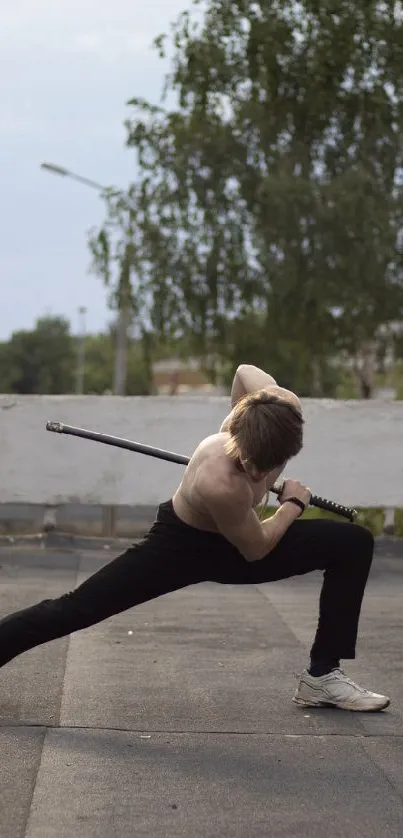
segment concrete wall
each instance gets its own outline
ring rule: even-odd
[[[45,430],[46,420],[57,420],[89,429],[113,434],[189,455],[202,437],[216,431],[228,410],[228,399],[220,397],[148,397],[78,397],[10,396],[0,396],[0,461],[1,465],[0,504],[78,504],[112,506],[154,506],[171,495],[183,473],[183,467],[80,439],[50,433]],[[315,493],[348,505],[394,507],[403,505],[403,402],[304,400],[303,405],[306,424],[304,451],[289,465],[286,476],[295,476],[307,483]]]

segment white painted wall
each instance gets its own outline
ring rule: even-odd
[[[57,420],[92,430],[113,434],[189,455],[202,437],[216,431],[228,410],[228,399],[220,397],[150,397],[0,396],[0,503],[65,503],[78,502],[109,505],[153,505],[170,497],[183,473],[183,467],[80,439],[49,433],[45,428],[47,420]],[[306,422],[304,450],[289,466],[286,474],[303,480],[315,493],[348,505],[365,506],[403,506],[403,402],[302,400]]]

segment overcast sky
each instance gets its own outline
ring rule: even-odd
[[[169,24],[184,9],[191,5],[190,0],[11,0],[0,0],[0,150],[1,172],[0,274],[1,292],[0,319],[0,340],[7,339],[14,330],[33,327],[36,317],[49,313],[66,315],[77,330],[79,306],[87,306],[87,329],[94,332],[102,329],[110,318],[103,283],[89,274],[90,255],[87,246],[87,231],[103,219],[103,205],[96,192],[73,181],[51,175],[40,170],[41,161],[53,162],[106,185],[125,186],[134,174],[134,155],[124,148],[125,134],[122,121],[131,113],[125,104],[129,98],[138,95],[158,101],[167,65],[161,62],[150,44],[155,35],[169,30]]]

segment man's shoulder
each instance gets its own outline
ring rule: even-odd
[[[223,470],[215,470],[206,467],[199,476],[198,485],[198,492],[202,498],[207,507],[211,508],[211,506],[224,508],[229,506],[232,510],[245,511],[253,506],[253,494],[251,488],[242,475],[227,473]]]

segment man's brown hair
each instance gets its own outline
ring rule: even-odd
[[[265,389],[255,393],[247,395],[239,401],[235,407],[228,427],[230,438],[225,447],[226,453],[234,460],[239,459],[246,463],[253,465],[260,471],[264,472],[280,466],[299,453],[303,443],[303,426],[304,422],[301,412],[290,402],[280,397],[269,393]]]

